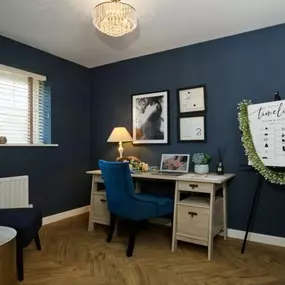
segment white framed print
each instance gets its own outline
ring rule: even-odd
[[[203,116],[192,116],[190,117],[182,117],[178,118],[178,141],[181,142],[187,142],[191,141],[193,142],[206,141],[205,119],[205,117]]]
[[[138,94],[132,95],[132,124],[133,144],[168,144],[169,138],[169,127],[168,108],[168,104],[169,96],[168,91],[160,91],[152,93]]]
[[[205,85],[200,85],[202,86],[196,86],[187,88],[179,89],[177,90],[178,102],[178,112],[181,114],[194,112],[198,112],[205,111],[206,109],[206,104],[205,100],[206,90]]]

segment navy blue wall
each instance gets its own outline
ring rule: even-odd
[[[0,63],[32,72],[41,74],[46,76],[51,85],[52,95],[52,142],[59,144],[59,147],[51,148],[0,148],[0,177],[24,175],[29,175],[30,183],[30,202],[42,209],[45,216],[87,205],[89,201],[89,183],[90,179],[84,172],[89,169],[90,163],[90,89],[89,70],[85,68],[51,55],[0,36]]]
[[[113,159],[117,156],[116,150],[117,146],[106,142],[109,134],[115,126],[126,126],[131,132],[131,94],[170,89],[170,145],[157,146],[153,145],[145,146],[138,146],[126,145],[126,155],[135,155],[151,164],[158,164],[162,153],[182,153],[207,152],[214,156],[214,162],[218,146],[226,146],[226,152],[225,167],[227,172],[232,172],[237,174],[236,178],[230,183],[228,199],[229,221],[229,228],[244,230],[249,211],[256,179],[256,174],[241,172],[238,164],[246,162],[237,122],[237,104],[244,98],[252,99],[254,103],[272,100],[275,91],[279,90],[285,99],[285,83],[284,79],[285,57],[285,25],[274,27],[222,39],[168,51],[92,69],[92,167],[96,168],[98,158]],[[207,143],[177,143],[177,112],[176,89],[201,84],[206,84],[208,109],[207,114]],[[267,184],[264,188],[256,217],[253,231],[260,233],[285,237],[285,228],[283,218],[285,214],[285,187],[273,188]]]

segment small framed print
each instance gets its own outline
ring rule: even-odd
[[[206,91],[205,90],[205,85],[200,85],[202,86],[196,86],[177,90],[178,100],[178,112],[181,114],[195,112],[199,112],[204,111],[206,110],[205,95]]]
[[[193,116],[191,117],[182,117],[178,118],[178,141],[182,142],[186,142],[193,141],[191,142],[205,141],[206,139],[205,124],[205,117],[203,116]]]

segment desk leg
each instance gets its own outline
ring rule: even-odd
[[[177,249],[177,241],[176,237],[177,227],[177,203],[179,202],[180,198],[180,192],[177,187],[178,183],[177,181],[175,184],[175,189],[174,206],[173,219],[172,223],[173,221],[172,229],[173,227],[172,238],[172,252],[176,251]]]
[[[224,228],[223,230],[224,240],[228,239],[227,238],[228,231],[227,226],[227,186],[226,181],[223,185],[223,218]]]
[[[208,242],[208,260],[210,260],[212,259],[213,251],[213,216],[214,210],[215,192],[213,188],[210,194],[210,210],[209,225]]]
[[[99,183],[95,182],[95,175],[93,175],[92,178],[92,184],[91,188],[90,203],[89,218],[88,227],[88,231],[94,231],[94,224],[92,220],[93,218],[93,207],[94,207],[93,203],[94,191],[95,193],[98,189],[98,184]]]

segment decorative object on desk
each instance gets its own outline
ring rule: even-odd
[[[132,120],[133,140],[133,144],[168,144],[169,131],[168,126],[169,126],[168,113],[168,97],[169,99],[168,91],[160,91],[160,92],[141,94],[136,94],[132,96]]]
[[[140,161],[142,162],[138,162],[135,160],[131,160],[129,163],[129,165],[131,173],[136,173],[147,172],[149,171],[149,167],[147,163]]]
[[[195,86],[187,88],[179,89],[177,90],[178,106],[178,112],[181,114],[195,112],[204,111],[206,110],[205,97],[206,90],[205,89],[205,85],[200,85],[202,86]]]
[[[140,159],[134,156],[124,156],[117,159],[118,162],[130,162],[132,160],[137,162],[140,163],[141,161]]]
[[[143,162],[139,159],[136,157],[132,156],[128,156],[126,157],[122,157],[118,159],[118,162],[128,162],[129,164],[130,169],[131,173],[136,173],[147,172],[149,171],[149,167],[147,163]]]
[[[7,138],[4,136],[0,136],[0,144],[6,144],[7,142]]]
[[[204,116],[194,116],[190,117],[180,117],[178,120],[178,141],[181,142],[187,142],[191,141],[194,142],[198,142],[205,141],[206,139],[205,126],[205,120]]]
[[[244,100],[238,104],[238,115],[239,127],[242,133],[242,142],[245,149],[245,153],[247,156],[251,165],[268,181],[272,183],[279,184],[285,184],[285,173],[272,170],[265,165],[264,161],[270,161],[261,155],[263,151],[257,141],[255,145],[254,140],[258,140],[261,134],[257,132],[256,127],[254,130],[254,126],[250,127],[249,125],[254,123],[252,120],[257,120],[259,117],[259,123],[262,124],[263,122],[264,133],[273,134],[276,127],[278,137],[273,135],[274,139],[280,139],[280,136],[282,136],[282,128],[284,128],[284,136],[285,134],[285,129],[284,120],[276,120],[276,124],[268,125],[268,120],[273,120],[271,119],[279,113],[281,118],[285,116],[283,107],[285,103],[284,101],[280,101],[270,102],[271,104],[267,105],[259,104],[252,108],[251,106],[253,106],[250,100]],[[279,155],[278,155],[282,160],[283,156],[280,153],[280,148],[278,151]],[[271,106],[270,112],[267,111],[267,107]],[[276,164],[280,164],[278,162],[275,158]],[[264,148],[264,152],[269,150]],[[251,119],[251,123],[250,123],[249,116]],[[277,166],[282,166],[280,165],[274,165]],[[252,117],[256,116],[257,118]],[[263,106],[256,106],[261,105]],[[251,136],[254,135],[255,137]]]
[[[149,166],[149,172],[158,172],[159,170],[159,166]]]
[[[108,142],[118,142],[119,144],[118,151],[121,159],[123,157],[123,153],[124,149],[123,150],[122,142],[127,142],[132,141],[132,138],[126,129],[127,128],[121,127],[115,127],[109,137],[107,141]]]
[[[195,153],[192,158],[192,161],[194,165],[194,172],[198,174],[205,174],[209,173],[209,164],[211,160],[211,156],[205,153]]]
[[[134,156],[126,156],[117,159],[118,162],[128,162],[130,167],[131,172],[134,173],[147,172],[149,171],[149,167],[147,163],[141,161],[141,160]]]
[[[223,175],[224,173],[224,163],[223,165],[224,157],[225,150],[222,146],[221,149],[219,146],[218,151],[218,160],[216,169],[216,173],[219,175]]]

